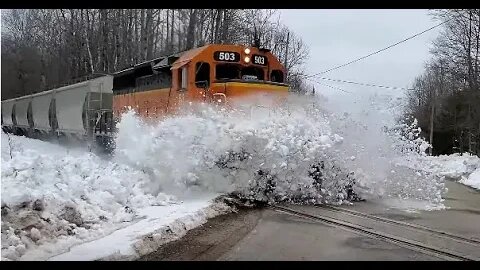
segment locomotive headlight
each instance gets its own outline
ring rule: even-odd
[[[250,54],[250,49],[248,48],[247,48],[244,50],[245,54],[248,54],[246,55]]]
[[[244,59],[245,62],[248,63],[250,62],[250,57],[246,56]]]

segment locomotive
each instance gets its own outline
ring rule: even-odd
[[[238,45],[211,44],[181,52],[156,58],[130,67],[112,74],[93,74],[80,81],[42,92],[2,101],[1,112],[2,129],[6,132],[33,137],[71,137],[92,142],[104,143],[110,141],[114,133],[114,124],[127,109],[134,109],[142,118],[157,119],[176,113],[186,103],[199,102],[221,104],[226,106],[236,99],[261,93],[278,97],[286,97],[290,87],[285,83],[286,73],[285,67],[268,49]]]

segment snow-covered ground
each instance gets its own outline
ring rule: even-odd
[[[134,257],[142,255],[147,246],[141,244],[147,241],[141,237],[149,235],[173,240],[192,227],[206,222],[206,218],[229,211],[228,207],[220,203],[213,203],[216,193],[204,194],[190,200],[181,201],[174,196],[160,192],[152,194],[146,186],[150,180],[149,176],[140,170],[108,160],[103,159],[82,149],[71,149],[50,143],[18,136],[8,135],[2,132],[1,151],[2,164],[1,175],[2,230],[2,260],[44,260],[65,252],[61,257],[66,259],[73,258],[82,260],[103,258],[119,252],[124,256]],[[89,241],[90,252],[82,252],[85,246],[81,244]],[[175,229],[164,230],[169,225]],[[102,248],[92,249],[91,245]],[[97,239],[102,239],[97,242],[90,242]]]
[[[466,178],[462,178],[459,182],[466,185],[477,189],[480,190],[480,169],[477,169]]]
[[[444,176],[449,179],[480,190],[480,157],[466,153],[464,154],[459,154],[445,155],[434,157],[428,157],[431,164],[427,169],[433,171],[439,175]]]

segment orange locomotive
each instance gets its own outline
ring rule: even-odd
[[[183,104],[191,102],[214,102],[228,105],[234,100],[254,94],[273,95],[279,97],[285,97],[288,93],[288,86],[285,82],[286,74],[286,69],[269,50],[239,45],[207,45],[180,53],[151,60],[121,71],[114,74],[113,87],[113,112],[116,118],[130,107],[136,110],[139,115],[149,118],[159,118],[176,112]]]

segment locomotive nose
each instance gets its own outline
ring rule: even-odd
[[[289,89],[287,85],[278,83],[248,82],[226,82],[213,85],[214,92],[215,97],[222,97],[229,103],[240,103],[248,101],[250,103],[268,105],[268,103],[279,102],[286,99]]]

